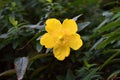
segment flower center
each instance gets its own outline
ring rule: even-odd
[[[58,37],[59,45],[63,46],[68,45],[68,40],[69,40],[68,36],[62,35]]]
[[[61,41],[65,41],[64,40],[63,36],[59,36],[59,40]]]

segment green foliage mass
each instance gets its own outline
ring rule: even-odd
[[[119,80],[120,72],[120,7],[119,5],[120,1],[118,0],[0,0],[0,80],[16,80],[17,78],[14,68],[14,61],[16,58],[25,56],[29,58],[29,63],[23,79],[24,80]],[[45,32],[44,25],[45,27],[45,21],[49,18],[56,18],[60,20],[62,22],[64,19],[69,18],[76,18],[79,29],[78,33],[80,34],[83,40],[83,47],[76,51],[72,50],[70,56],[63,61],[59,61],[54,58],[52,54],[52,50],[51,49],[47,49],[43,46],[41,46],[39,42],[40,36],[42,36]]]

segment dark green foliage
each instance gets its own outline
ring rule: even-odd
[[[120,1],[118,0],[0,0],[0,80],[16,80],[17,78],[15,72],[13,63],[16,58],[19,57],[25,56],[29,57],[29,63],[23,79],[24,80],[119,80],[120,72],[120,16],[120,7],[119,5]],[[49,18],[55,18],[60,19],[61,23],[64,19],[68,18],[72,18],[76,19],[78,26],[79,31],[78,32],[83,40],[84,44],[83,45],[80,49],[76,51],[72,50],[70,56],[63,61],[59,61],[55,59],[52,53],[52,49],[47,49],[43,46],[40,45],[39,40],[42,35],[46,32],[44,26],[45,28],[45,21]]]

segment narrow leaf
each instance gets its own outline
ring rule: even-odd
[[[109,80],[113,80],[111,78],[118,75],[119,73],[120,75],[120,70],[118,70],[114,72],[106,79]]]
[[[42,46],[40,44],[38,40],[36,43],[36,48],[39,53],[42,49]]]
[[[89,74],[82,79],[83,80],[93,80],[91,79],[93,75],[95,75],[98,69],[93,69]]]
[[[99,71],[103,69],[105,66],[111,62],[111,60],[119,54],[120,54],[120,52],[117,52],[115,53],[106,60],[103,64],[103,65],[100,66]]]
[[[116,18],[120,17],[120,12],[119,12],[113,16],[111,20],[115,20]]]
[[[90,49],[89,51],[91,51],[97,47],[99,43],[100,44],[103,40],[103,38],[100,38]]]
[[[119,40],[120,40],[120,35],[119,37],[120,33],[119,33],[115,35],[108,38],[107,38],[100,43],[97,47],[97,49],[103,48],[109,44],[111,44],[111,43],[116,41]]]
[[[97,64],[89,64],[87,60],[85,59],[84,58],[84,63],[85,65],[88,69],[96,65]]]
[[[79,23],[78,26],[78,31],[80,31],[87,27],[90,23],[91,22],[82,22],[84,23]]]
[[[29,62],[35,61],[35,60],[46,57],[51,55],[53,54],[39,54],[35,56],[31,58],[30,58]]]
[[[99,24],[99,26],[94,29],[94,33],[95,32],[100,28],[110,21],[109,17],[108,19],[107,17],[103,22]]]
[[[13,69],[5,71],[1,73],[0,72],[0,77],[3,76],[9,76],[15,74],[15,70]]]
[[[104,25],[109,22],[110,22],[111,18],[111,16],[114,14],[111,12],[106,11],[101,14],[104,16],[105,16],[105,20],[101,23],[100,24],[99,26],[94,29],[94,33],[95,32]]]
[[[81,14],[79,15],[74,17],[73,19],[76,21],[77,21],[77,19],[81,16],[83,15]]]
[[[100,33],[111,30],[118,26],[120,26],[120,20],[115,20],[117,21],[111,22],[108,24],[100,28],[99,31]]]

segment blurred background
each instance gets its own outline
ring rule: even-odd
[[[16,73],[14,69],[15,67],[15,59],[19,57],[29,57],[29,61],[28,66],[24,75],[23,80],[120,80],[120,24],[120,0],[0,0],[0,80],[17,80],[17,77],[15,73]],[[71,49],[71,53],[70,56],[63,61],[59,61],[52,56],[54,55],[49,54],[53,52],[51,51],[53,50],[47,49],[43,46],[41,46],[39,42],[40,36],[42,36],[45,32],[44,28],[45,24],[45,21],[50,18],[56,18],[60,20],[62,23],[62,21],[67,18],[69,19],[73,18],[77,20],[76,21],[78,25],[78,30],[80,30],[76,33],[80,34],[84,44],[83,45],[79,50],[75,51]]]

